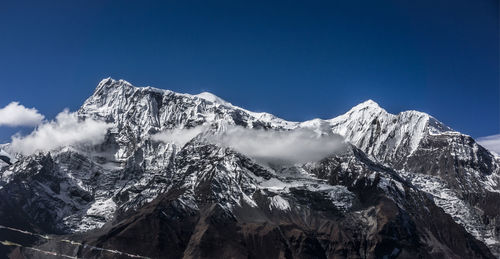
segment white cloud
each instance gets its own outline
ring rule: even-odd
[[[321,160],[321,159],[338,151],[343,146],[343,139],[337,135],[325,136],[327,135],[319,135],[313,131],[308,129],[299,129],[288,131],[270,131],[250,129],[239,127],[232,127],[220,135],[212,137],[211,140],[225,146],[231,147],[236,150],[263,163],[283,163],[287,164],[302,163]]]
[[[94,119],[79,120],[76,113],[71,113],[67,110],[62,111],[64,112],[59,113],[54,121],[46,122],[40,125],[30,134],[26,136],[13,136],[11,146],[12,150],[26,155],[34,153],[38,151],[50,151],[65,146],[81,144],[91,144],[93,145],[101,143],[104,139],[107,129],[112,126],[104,122],[93,120]]]
[[[167,143],[173,143],[180,147],[184,146],[186,143],[195,137],[200,133],[204,131],[206,127],[204,126],[199,126],[194,128],[186,129],[176,129],[168,130],[155,134],[151,136],[151,139],[155,141],[159,141]]]
[[[483,137],[478,138],[477,141],[479,144],[491,151],[497,153],[495,154],[500,154],[500,134],[496,134],[498,135],[495,135]]]
[[[310,162],[319,160],[338,151],[342,147],[344,147],[343,138],[338,135],[327,136],[318,134],[312,130],[308,129],[298,129],[289,131],[263,130],[250,129],[241,127],[232,126],[227,128],[224,132],[204,137],[207,141],[218,145],[231,148],[254,159],[259,162],[269,164],[290,164]],[[174,143],[178,146],[181,147],[199,134],[207,130],[207,126],[200,126],[190,129],[174,129],[155,134],[150,139],[167,143]]]
[[[27,108],[17,102],[12,102],[5,107],[0,109],[0,126],[35,126],[41,124],[44,119],[44,116],[38,112],[38,110],[34,108]]]

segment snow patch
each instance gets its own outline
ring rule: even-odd
[[[269,198],[270,201],[269,208],[271,211],[273,208],[284,211],[286,210],[290,210],[290,205],[288,201],[279,195],[275,195],[275,196]]]

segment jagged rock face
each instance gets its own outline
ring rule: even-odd
[[[493,258],[486,246],[469,235],[425,195],[406,182],[394,172],[369,160],[361,151],[354,149],[325,159],[317,163],[311,163],[303,168],[315,177],[297,174],[283,178],[281,174],[277,175],[256,164],[249,159],[230,150],[200,143],[192,143],[184,147],[175,163],[180,172],[178,178],[195,180],[180,180],[156,200],[137,211],[131,212],[107,227],[83,235],[83,241],[92,245],[155,258],[243,258],[260,256],[266,258],[326,258],[343,257],[380,258],[384,257],[463,258]],[[100,258],[102,254],[79,246],[79,252],[86,258]],[[54,244],[44,244],[43,249],[54,249]],[[240,181],[240,185],[231,184],[235,181]]]
[[[399,171],[401,175],[408,176],[409,180],[434,197],[436,203],[477,238],[488,244],[496,254],[500,256],[500,227],[498,217],[500,213],[500,206],[495,202],[487,204],[480,202],[485,197],[499,197],[500,193],[499,162],[491,153],[476,143],[471,137],[454,131],[427,114],[414,111],[403,112],[397,115],[389,114],[372,101],[368,101],[355,107],[345,114],[329,121],[328,126],[365,152],[375,160]],[[497,213],[484,213],[493,210]]]
[[[499,161],[470,137],[453,131],[427,114],[412,111],[391,115],[371,101],[360,104],[345,114],[330,120],[313,120],[300,123],[286,121],[265,113],[254,113],[232,105],[209,93],[190,95],[148,87],[137,88],[122,80],[104,79],[78,112],[80,119],[91,118],[112,123],[103,143],[92,147],[72,146],[47,153],[17,158],[11,166],[0,160],[0,223],[34,232],[67,235],[40,242],[38,248],[73,256],[89,258],[120,258],[126,255],[61,241],[68,238],[108,249],[156,258],[178,258],[182,257],[213,258],[268,257],[277,258],[380,258],[384,256],[391,258],[493,258],[500,255]],[[211,135],[223,133],[230,125],[270,131],[285,131],[304,128],[311,129],[319,135],[339,134],[350,142],[320,161],[301,164],[260,164],[251,158],[230,148],[209,141]],[[172,129],[195,128],[201,125],[207,129],[185,145],[153,140],[152,135]],[[40,253],[27,249],[17,249],[12,255],[39,257]],[[0,240],[12,233],[0,231]]]
[[[414,111],[406,111],[397,115],[389,114],[372,101],[368,101],[353,108],[345,114],[328,121],[327,131],[330,129],[344,137],[377,161],[398,170],[431,175],[438,175],[444,178],[449,178],[449,183],[454,187],[475,191],[486,186],[489,191],[500,191],[500,180],[497,176],[499,170],[498,163],[492,154],[479,145],[470,137],[454,131],[427,114]],[[464,170],[474,175],[464,180],[460,177],[466,177]],[[456,173],[457,177],[446,177],[456,171],[464,171]],[[482,184],[478,186],[473,181],[478,181]]]
[[[397,115],[389,114],[372,101],[367,101],[353,108],[345,114],[328,121],[333,131],[338,133],[343,136],[366,153],[372,156],[378,161],[387,164],[403,159],[413,153],[417,148],[422,138],[428,133],[440,133],[444,131],[451,130],[434,119],[427,114],[414,111],[409,111],[403,112]]]
[[[423,139],[418,149],[414,152],[412,156],[408,157],[404,166],[402,167],[411,172],[439,176],[447,182],[452,188],[456,189],[462,193],[475,193],[487,191],[500,191],[500,178],[498,178],[499,167],[493,155],[485,149],[477,144],[471,137],[459,134],[451,133],[449,134],[431,135]],[[423,163],[423,161],[432,161],[432,163]]]
[[[254,113],[232,105],[217,98],[209,98],[206,93],[198,95],[181,94],[166,90],[162,90],[149,87],[141,88],[134,87],[127,82],[120,80],[105,79],[100,83],[92,96],[87,99],[79,111],[80,116],[89,116],[118,124],[117,129],[129,128],[133,130],[133,135],[141,137],[147,136],[160,130],[182,127],[189,128],[208,123],[221,123],[252,128],[267,128],[276,127],[289,128],[296,124],[279,119],[270,114],[264,113]]]
[[[49,154],[29,157],[20,163],[16,163],[12,169],[16,174],[9,183],[0,189],[0,195],[2,202],[2,209],[0,213],[0,219],[2,223],[11,223],[8,225],[20,226],[15,221],[29,222],[28,226],[22,226],[32,230],[39,230],[46,233],[63,233],[67,232],[68,228],[63,222],[66,217],[89,206],[93,199],[91,194],[73,183],[65,176]]]

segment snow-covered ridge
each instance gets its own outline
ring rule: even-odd
[[[220,107],[226,110],[238,110],[250,115],[253,119],[278,125],[281,127],[286,126],[291,127],[297,123],[284,120],[265,112],[253,112],[232,104],[213,94],[208,92],[204,92],[197,94],[179,93],[164,89],[157,88],[149,86],[143,87],[137,87],[124,80],[115,80],[111,78],[104,78],[98,85],[92,96],[86,100],[82,108],[102,105],[112,109],[115,106],[120,106],[124,104],[116,102],[121,98],[123,100],[131,97],[138,92],[147,93],[158,93],[164,96],[173,96],[179,98],[183,98],[183,101],[188,101],[197,105],[216,107]],[[110,98],[104,98],[108,103],[102,103],[103,95],[111,95]],[[101,106],[101,111],[105,113],[106,112]]]
[[[285,120],[268,113],[253,112],[234,105],[211,93],[205,92],[196,95],[181,93],[150,87],[134,87],[128,81],[106,78],[100,82],[94,94],[85,102],[79,112],[84,116],[92,116],[107,120],[117,120],[134,128],[144,136],[154,132],[162,131],[167,129],[191,127],[204,124],[218,124],[221,128],[225,124],[254,128],[288,130],[300,128],[308,128],[321,135],[339,134],[376,160],[386,164],[406,156],[412,155],[426,136],[445,134],[459,134],[426,113],[411,110],[393,114],[389,113],[372,100],[368,100],[355,106],[343,115],[327,120],[317,119],[301,122],[294,122]]]
[[[124,93],[123,89],[128,90],[133,89],[146,92],[152,92],[161,93],[165,95],[172,95],[186,97],[193,100],[203,100],[214,104],[218,106],[222,105],[232,109],[240,110],[248,114],[257,119],[270,122],[274,121],[280,124],[285,124],[291,127],[309,126],[314,122],[318,122],[330,124],[334,126],[344,119],[349,118],[352,120],[360,120],[364,122],[374,119],[374,116],[383,116],[391,119],[399,117],[408,118],[423,118],[429,121],[429,128],[433,133],[451,131],[453,130],[441,123],[431,116],[425,113],[412,110],[402,112],[397,115],[391,114],[382,108],[374,100],[368,100],[357,105],[352,108],[346,113],[337,117],[327,120],[317,119],[313,119],[309,121],[299,122],[288,121],[277,117],[271,114],[264,112],[253,112],[232,104],[229,102],[209,92],[204,92],[197,94],[178,93],[170,90],[155,88],[150,86],[142,87],[137,87],[124,80],[115,80],[111,78],[106,78],[99,83],[93,95],[85,102],[84,107],[89,105],[92,100],[103,94],[104,91],[111,92],[116,92],[119,88]]]
[[[441,134],[452,130],[429,115],[425,113],[411,110],[401,112],[397,115],[389,113],[372,100],[369,100],[354,107],[346,113],[327,121],[332,128],[332,131],[343,136],[349,141],[379,161],[385,163],[389,160],[393,160],[398,155],[402,155],[409,156],[417,149],[421,141],[426,135],[435,134]]]
[[[203,92],[201,93],[193,96],[195,96],[201,98],[214,103],[217,103],[228,106],[233,106],[232,104],[211,93],[207,92]]]

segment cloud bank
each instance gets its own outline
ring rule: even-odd
[[[495,135],[483,137],[478,138],[477,141],[479,144],[491,151],[497,153],[495,154],[500,154],[500,134],[496,134],[498,135]]]
[[[13,127],[20,126],[35,126],[41,124],[44,119],[44,116],[38,112],[38,110],[34,108],[27,108],[17,102],[12,102],[5,107],[0,109],[0,126],[9,126]]]
[[[308,129],[299,129],[288,131],[270,131],[250,129],[239,127],[232,127],[222,134],[211,138],[210,140],[224,146],[230,147],[260,162],[272,164],[288,164],[303,163],[320,160],[340,150],[343,146],[343,139],[337,135],[328,136],[324,135],[319,135],[313,131]]]
[[[27,155],[40,151],[50,151],[65,146],[81,144],[90,144],[94,145],[103,142],[107,129],[112,126],[104,122],[93,120],[94,119],[79,120],[76,113],[70,113],[67,109],[57,115],[55,121],[45,122],[40,125],[30,134],[26,136],[22,136],[16,135],[12,137],[11,147],[14,152],[20,153]]]
[[[223,132],[215,135],[205,136],[205,140],[211,143],[221,146],[231,148],[262,163],[269,164],[290,164],[303,163],[320,160],[340,150],[344,145],[343,138],[337,135],[325,136],[327,135],[319,135],[311,129],[299,129],[287,131],[265,130],[259,130],[233,126],[228,128]],[[167,143],[173,143],[180,147],[184,146],[188,142],[199,134],[207,130],[207,126],[200,126],[190,129],[174,129],[155,134],[150,139]]]
[[[195,137],[206,129],[206,127],[202,126],[192,128],[188,129],[176,129],[168,130],[155,134],[151,136],[151,139],[155,141],[160,141],[166,143],[174,143],[176,146],[181,147],[183,146],[189,141]]]

